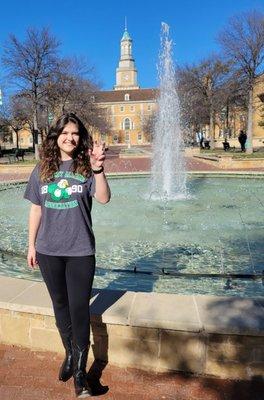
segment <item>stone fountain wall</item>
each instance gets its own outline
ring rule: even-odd
[[[264,332],[263,299],[245,299],[234,297],[196,296],[184,296],[169,294],[100,290],[94,289],[91,301],[92,327],[91,334],[92,349],[89,355],[90,362],[96,357],[118,366],[131,367],[157,372],[174,371],[183,371],[201,375],[209,375],[233,379],[250,379],[257,376],[264,376]],[[45,285],[41,282],[34,282],[8,277],[0,277],[0,341],[5,344],[22,346],[34,350],[43,350],[64,353],[56,327],[50,300]]]

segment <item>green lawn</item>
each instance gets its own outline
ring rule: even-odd
[[[260,149],[257,149],[259,150],[253,152],[253,154],[249,154],[241,152],[239,149],[232,150],[226,151],[218,149],[208,150],[201,150],[201,154],[214,156],[225,155],[232,155],[233,157],[242,158],[264,158],[264,148]]]

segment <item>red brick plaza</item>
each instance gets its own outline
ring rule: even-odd
[[[117,173],[142,172],[146,172],[150,171],[151,167],[151,159],[146,157],[147,158],[119,158],[119,149],[113,148],[107,153],[107,157],[105,163],[105,169],[106,173]],[[201,159],[190,157],[186,157],[186,163],[187,171],[192,172],[197,172],[201,171],[206,172],[223,172],[223,169],[221,169],[215,165],[211,165]],[[14,173],[6,173],[0,174],[0,181],[21,180],[26,180],[30,174],[21,172],[19,166]],[[252,168],[246,170],[248,171],[264,171],[264,166],[261,168]],[[240,169],[229,168],[228,171],[244,171]],[[23,166],[23,162],[21,160],[19,165]]]
[[[155,374],[128,368],[121,368],[98,363],[87,366],[88,376],[95,397],[107,400],[226,400],[263,400],[263,382],[257,380],[244,382],[238,381],[223,380],[212,378],[204,378],[178,373],[168,374]],[[58,381],[57,376],[62,357],[54,353],[32,351],[28,349],[4,345],[0,345],[0,400],[69,400],[75,398],[72,379],[65,383]]]

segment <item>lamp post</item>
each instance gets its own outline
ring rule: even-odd
[[[130,133],[129,131],[125,131],[125,140],[127,144],[128,147],[126,148],[130,149],[131,148]]]

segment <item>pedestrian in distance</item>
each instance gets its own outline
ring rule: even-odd
[[[247,134],[242,130],[241,129],[238,137],[238,140],[240,144],[241,148],[241,151],[244,152],[246,151],[245,146],[247,139]]]
[[[92,139],[84,125],[75,114],[69,113],[61,116],[50,129],[42,145],[39,162],[31,174],[24,195],[31,203],[29,218],[29,236],[27,261],[30,268],[35,268],[39,267],[52,301],[56,323],[65,351],[65,358],[59,372],[59,380],[66,381],[73,376],[76,396],[81,398],[90,397],[92,393],[86,378],[86,368],[88,353],[90,345],[90,310],[89,305],[95,269],[95,240],[93,232],[91,215],[92,199],[104,204],[109,202],[111,194],[104,171],[105,151],[104,143],[93,143]]]

